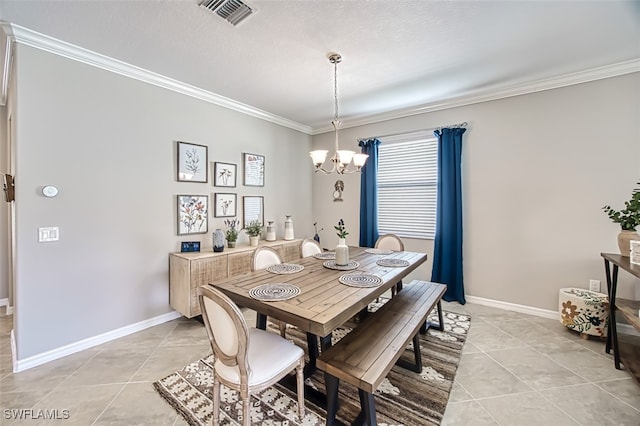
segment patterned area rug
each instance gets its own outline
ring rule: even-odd
[[[375,399],[378,423],[389,425],[439,425],[445,410],[470,323],[471,317],[444,311],[445,332],[431,330],[425,335],[421,335],[421,346],[423,369],[420,374],[395,366],[376,391]],[[190,425],[204,426],[211,423],[212,415],[211,389],[212,383],[212,355],[192,363],[154,383],[154,387],[165,400],[181,414]],[[251,423],[265,425],[325,425],[326,410],[309,398],[305,402],[306,414],[304,419],[299,419],[296,413],[296,394],[283,385],[279,384],[252,397]],[[357,388],[340,382],[340,407],[336,419],[343,424],[350,424],[357,416],[360,410]],[[221,393],[221,425],[239,425],[242,421],[242,405],[236,392],[222,386]],[[287,328],[287,337],[295,343],[306,349],[306,336],[295,328]],[[324,394],[323,372],[317,371],[305,384]],[[333,340],[337,341],[352,329],[345,327],[334,332]],[[413,360],[411,343],[403,355],[409,360]],[[269,324],[274,332],[278,332],[277,325]],[[437,322],[437,315],[433,315],[430,320]]]

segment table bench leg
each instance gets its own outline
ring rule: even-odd
[[[403,359],[399,359],[396,361],[396,365],[414,372],[418,373],[422,373],[422,362],[420,346],[420,342],[419,333],[415,333],[417,334],[413,338],[413,346],[415,361],[415,363],[410,363]]]
[[[437,303],[438,317],[438,324],[433,323],[428,321],[421,327],[420,332],[420,333],[425,334],[429,328],[433,328],[439,331],[444,331],[443,313],[440,299]]]
[[[335,424],[335,419],[338,408],[338,397],[339,379],[335,377],[330,374],[325,372],[324,376],[325,380],[325,388],[327,400],[327,412],[326,425],[330,426]]]
[[[359,397],[361,406],[361,410],[357,418],[352,422],[352,426],[358,425],[377,426],[374,395],[359,389]]]

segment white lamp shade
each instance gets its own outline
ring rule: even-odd
[[[314,164],[315,165],[322,165],[324,162],[326,158],[328,151],[329,150],[318,150],[314,151],[310,151],[310,157],[311,157]]]
[[[347,165],[351,162],[351,160],[354,155],[354,151],[344,150],[338,150],[337,153],[339,161],[340,164]]]
[[[357,168],[361,168],[365,163],[368,157],[368,155],[367,154],[363,154],[359,153],[361,154],[354,154],[353,159],[354,164]]]

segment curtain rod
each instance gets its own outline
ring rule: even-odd
[[[428,132],[439,131],[445,128],[460,128],[465,127],[469,124],[465,121],[465,122],[455,124],[451,124],[432,128],[423,129],[405,133],[400,133],[383,135],[363,138],[358,138],[358,142],[365,140],[372,139],[377,139],[397,136],[409,134],[414,133]]]

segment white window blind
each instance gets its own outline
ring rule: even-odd
[[[378,173],[378,230],[379,234],[393,233],[402,237],[425,239],[433,239],[435,234],[437,193],[437,140],[431,133],[418,132],[397,136],[380,138]]]

